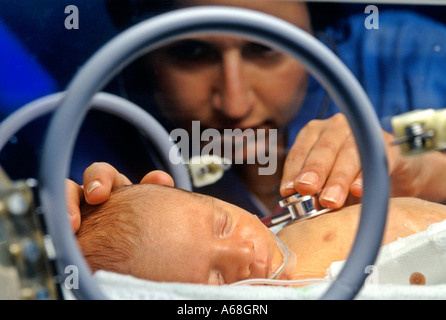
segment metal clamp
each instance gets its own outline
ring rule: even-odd
[[[37,182],[31,178],[25,181],[11,182],[9,186],[0,187],[0,299],[35,299],[42,300],[59,298],[59,293],[49,255],[47,250],[49,243],[43,232],[43,227],[40,222],[37,208],[34,204],[35,198],[34,194]]]

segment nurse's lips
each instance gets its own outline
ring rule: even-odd
[[[202,130],[206,129],[211,128],[218,130],[221,134],[223,134],[225,129],[230,130],[241,129],[239,130],[244,131],[248,129],[251,129],[255,131],[259,129],[267,129],[265,130],[271,129],[275,127],[273,122],[270,120],[266,120],[260,122],[252,123],[252,125],[242,124],[244,125],[234,125],[234,123],[227,123],[227,125],[212,126],[201,125]]]

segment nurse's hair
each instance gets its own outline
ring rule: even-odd
[[[129,274],[130,266],[135,262],[136,252],[143,244],[140,235],[142,230],[141,213],[144,209],[141,201],[133,201],[134,196],[139,197],[138,188],[132,188],[132,197],[129,197],[129,193],[125,191],[131,186],[125,186],[114,189],[108,200],[102,204],[98,205],[93,205],[85,204],[81,206],[81,226],[76,236],[81,250],[92,272],[103,270],[125,274]]]
[[[118,30],[122,30],[151,17],[170,11],[181,5],[181,0],[104,0],[105,7],[113,24]],[[340,21],[350,13],[351,15],[352,5],[348,6],[335,3],[310,3],[305,3],[309,11],[313,30],[323,30],[333,22]],[[356,10],[361,13],[362,7],[357,6]],[[271,0],[272,3],[277,2],[277,0]],[[212,0],[208,2],[212,5]],[[285,2],[290,0],[281,0]]]
[[[114,25],[121,30],[149,18],[174,9],[178,0],[105,0],[105,5],[108,13]]]

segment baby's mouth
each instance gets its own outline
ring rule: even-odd
[[[268,279],[273,279],[283,272],[288,262],[288,249],[286,246],[276,235],[272,234],[273,237],[266,241],[255,242],[255,260],[249,265],[250,273],[249,278]]]
[[[250,274],[249,278],[267,278],[270,274],[272,259],[272,251],[268,244],[264,242],[254,242],[254,250],[255,258],[249,266]]]
[[[250,265],[251,273],[250,278],[268,278],[268,277],[270,273],[271,266],[271,262],[270,255],[266,255],[265,257],[264,255],[264,259],[257,259]]]

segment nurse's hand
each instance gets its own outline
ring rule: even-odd
[[[80,206],[84,201],[92,205],[103,203],[108,199],[113,188],[125,185],[131,185],[132,183],[127,177],[117,171],[114,167],[107,163],[94,163],[85,170],[83,177],[84,186],[80,186],[68,179],[66,183],[67,201],[67,206],[73,231],[76,232],[79,230],[81,221]],[[162,184],[170,186],[174,186],[174,182],[171,176],[167,173],[159,170],[155,170],[150,172],[143,177],[140,183],[151,183]]]
[[[329,208],[339,208],[343,206],[350,192],[358,198],[362,192],[362,187],[360,183],[361,171],[358,151],[347,120],[343,114],[337,114],[326,120],[314,120],[309,122],[299,133],[285,161],[281,187],[281,195],[285,197],[297,192],[303,195],[320,193],[319,200],[322,206]]]
[[[361,167],[358,150],[352,133],[346,117],[342,114],[338,114],[326,120],[314,120],[308,123],[297,136],[285,162],[281,186],[281,195],[285,197],[297,192],[303,195],[320,193],[319,200],[322,206],[335,209],[343,206],[350,199],[356,199],[362,196],[362,188]],[[439,202],[445,200],[444,183],[446,176],[438,171],[439,167],[446,165],[446,159],[445,155],[435,152],[413,157],[402,157],[399,148],[389,144],[396,138],[388,132],[382,131],[385,142],[391,186],[391,196],[411,196]]]

